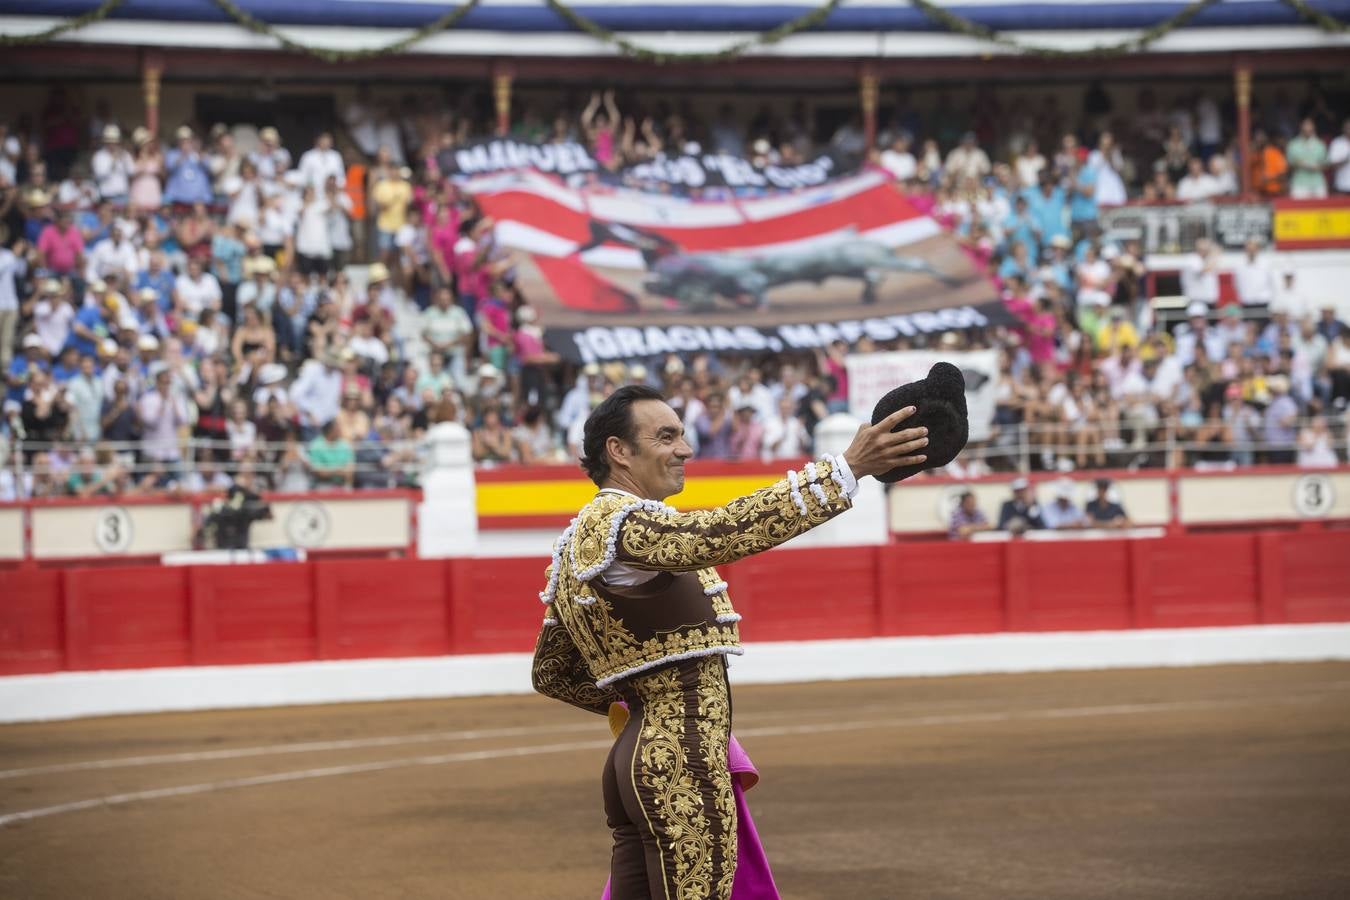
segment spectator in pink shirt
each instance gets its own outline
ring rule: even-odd
[[[71,211],[67,209],[59,209],[55,221],[45,226],[39,236],[37,247],[42,267],[59,276],[69,276],[83,270],[84,241],[81,232],[74,224]]]
[[[817,361],[820,371],[833,377],[835,386],[833,392],[826,398],[828,407],[831,412],[840,412],[846,410],[848,395],[848,374],[846,364],[848,345],[844,340],[834,340],[825,352],[817,354]]]
[[[493,222],[491,218],[483,217],[468,232],[456,242],[454,249],[454,262],[458,296],[462,306],[471,317],[475,316],[478,301],[489,293],[490,271],[486,256],[487,248],[485,238],[489,235]]]
[[[1020,320],[1021,325],[1017,328],[1034,363],[1044,365],[1053,363],[1056,353],[1055,336],[1057,329],[1057,318],[1052,297],[1043,296],[1033,303],[1026,293],[1024,282],[1018,277],[1009,278],[1009,289],[1004,301],[1007,310]]]
[[[511,329],[511,288],[501,282],[495,282],[487,295],[479,300],[477,323],[482,344],[481,348],[490,363],[503,372],[507,370],[508,357],[514,344]]]
[[[763,426],[756,418],[756,411],[753,404],[745,402],[738,407],[732,422],[731,447],[731,458],[737,460],[757,460],[761,454],[764,432]]]
[[[434,215],[430,217],[429,242],[434,271],[438,286],[447,286],[451,284],[455,265],[455,246],[459,238],[460,217],[457,208],[443,203],[435,208]]]

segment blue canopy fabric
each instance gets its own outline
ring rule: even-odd
[[[733,3],[607,3],[582,1],[568,4],[579,14],[614,32],[764,32],[817,8],[818,3],[750,2]],[[1113,2],[996,2],[992,0],[946,0],[938,4],[971,21],[996,30],[1092,30],[1148,28],[1181,12],[1190,4],[1184,0],[1117,0]],[[456,3],[407,0],[234,0],[238,8],[271,25],[328,26],[403,29],[422,27],[455,7]],[[575,33],[571,25],[541,0],[484,0],[459,23],[459,29],[533,33]],[[907,32],[940,31],[942,27],[910,3],[846,2],[816,30],[828,32],[890,31]],[[1199,12],[1188,28],[1290,25],[1306,24],[1290,4],[1276,0],[1223,0]],[[138,20],[167,23],[223,23],[233,21],[213,0],[126,0],[110,17],[114,20]],[[0,16],[76,17],[98,7],[100,0],[0,0]],[[1341,20],[1350,19],[1350,0],[1310,0],[1309,6]]]

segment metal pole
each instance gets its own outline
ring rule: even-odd
[[[1238,164],[1242,199],[1250,199],[1252,193],[1251,174],[1251,119],[1250,112],[1252,73],[1251,64],[1244,60],[1239,60],[1234,71],[1235,96],[1237,110]]]
[[[514,72],[509,66],[500,65],[495,68],[492,76],[494,101],[496,117],[496,135],[505,136],[510,132],[510,122]],[[617,129],[621,123],[611,123],[611,127]]]
[[[864,136],[864,152],[868,152],[875,146],[877,130],[877,112],[879,96],[879,86],[880,80],[873,67],[869,65],[863,68],[859,82],[861,107]]]
[[[154,138],[159,134],[159,120],[161,83],[164,66],[163,58],[157,54],[146,54],[142,60],[142,87],[146,128]]]

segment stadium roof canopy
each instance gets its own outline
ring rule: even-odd
[[[1031,3],[996,0],[841,0],[747,0],[638,3],[615,0],[467,0],[471,8],[449,28],[432,30],[398,51],[400,55],[515,58],[546,57],[601,58],[642,54],[716,53],[747,40],[744,56],[766,58],[892,59],[985,57],[1003,54],[1086,51],[1148,37],[1143,48],[1152,55],[1350,49],[1350,0],[1169,0],[1040,0]],[[120,0],[103,19],[104,0],[0,0],[0,33],[12,37],[35,34],[82,16],[97,19],[52,36],[62,44],[252,51],[286,50],[284,41],[327,50],[358,51],[384,47],[436,22],[458,6],[441,0]],[[758,37],[829,6],[828,15],[776,42],[754,41]],[[239,19],[253,18],[253,29]],[[1165,25],[1160,36],[1148,32]]]

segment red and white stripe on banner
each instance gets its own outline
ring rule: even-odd
[[[566,188],[544,174],[522,171],[475,179],[466,185],[485,213],[497,221],[497,237],[504,245],[542,256],[567,257],[591,238],[591,220],[634,226],[670,238],[688,252],[724,250],[773,251],[833,243],[846,236],[864,237],[894,248],[942,233],[936,221],[920,213],[880,174],[866,173],[795,193],[764,198],[710,201],[681,199],[626,189]],[[619,268],[643,269],[638,251],[611,245],[586,250],[587,262]]]

